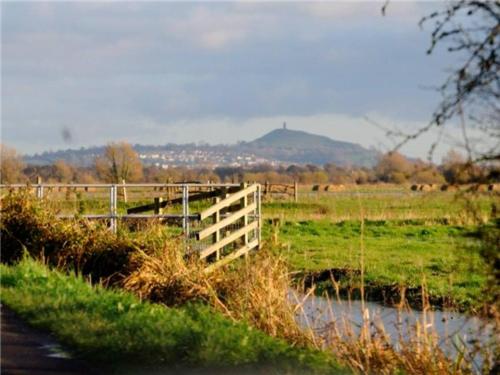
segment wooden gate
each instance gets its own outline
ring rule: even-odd
[[[207,272],[214,269],[246,254],[251,250],[260,246],[261,240],[261,218],[260,185],[254,184],[249,186],[242,184],[240,190],[232,194],[227,194],[223,197],[215,197],[213,205],[199,214],[198,220],[202,229],[194,233],[196,241],[204,241],[209,240],[208,244],[200,247],[199,254],[201,259],[214,260],[207,268]]]

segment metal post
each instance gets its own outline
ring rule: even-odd
[[[252,184],[257,185],[257,190],[256,188],[253,194],[253,203],[255,203],[255,207],[256,207],[255,211],[253,214],[253,221],[258,220],[259,210],[259,206],[258,208],[259,201],[257,197],[259,193],[259,185],[255,182]],[[259,238],[258,231],[259,233],[259,228],[257,227],[253,232],[254,237],[253,238],[254,240]]]
[[[182,188],[182,193],[183,215],[183,230],[186,237],[187,239],[189,236],[189,217],[188,219],[189,211],[189,192],[188,185],[183,185]]]
[[[43,197],[43,185],[38,185],[36,191],[36,195],[38,199],[42,199]]]
[[[37,184],[36,193],[37,199],[42,199],[43,197],[43,193],[42,178],[39,176],[37,176]]]
[[[117,230],[117,190],[115,185],[113,183],[110,188],[110,225],[111,229],[115,234]]]
[[[261,187],[260,183],[257,187],[257,210],[258,230],[258,247],[256,248],[260,249],[262,241],[261,240],[262,221],[261,206],[261,192],[262,194]]]

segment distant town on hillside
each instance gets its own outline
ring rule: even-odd
[[[182,166],[187,167],[202,167],[213,168],[222,166],[237,167],[249,167],[261,164],[279,165],[298,164],[307,164],[322,165],[328,163],[333,163],[340,166],[358,166],[371,167],[376,163],[378,154],[375,150],[367,149],[357,144],[334,140],[327,137],[313,134],[302,131],[288,129],[285,123],[282,128],[276,129],[255,140],[231,145],[186,144],[144,145],[137,144],[133,146],[144,165],[152,165],[165,169]],[[48,151],[43,153],[25,156],[25,160],[28,164],[37,165],[48,165],[60,160],[79,166],[90,166],[98,156],[103,154],[105,146],[55,151]]]

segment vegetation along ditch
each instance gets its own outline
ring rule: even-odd
[[[179,239],[162,225],[152,224],[136,232],[121,227],[117,234],[111,234],[103,224],[81,220],[57,220],[53,211],[27,195],[14,193],[2,199],[2,301],[33,324],[49,329],[78,353],[99,361],[126,357],[133,352],[141,362],[153,360],[139,348],[147,348],[161,362],[203,367],[218,366],[276,365],[282,371],[305,371],[334,373],[347,370],[362,373],[458,373],[487,372],[493,369],[498,355],[498,323],[493,302],[480,298],[482,288],[486,288],[490,280],[483,259],[478,226],[426,229],[427,221],[390,222],[380,226],[377,221],[363,220],[358,222],[328,220],[334,211],[322,213],[318,220],[292,220],[285,218],[266,224],[264,249],[249,257],[208,274],[203,271],[204,265],[195,258],[184,258]],[[385,237],[395,241],[402,233],[406,236],[401,251],[431,237],[443,237],[433,245],[452,260],[453,253],[445,245],[452,236],[461,235],[470,240],[470,251],[458,256],[473,253],[478,281],[469,303],[465,297],[471,289],[470,285],[449,289],[450,281],[441,283],[432,266],[437,261],[429,254],[402,265],[400,270],[392,270],[391,260],[397,256],[396,241],[384,247],[377,239]],[[447,337],[436,321],[445,315],[434,313],[432,304],[442,285],[471,314],[485,309],[489,311],[487,323],[471,327],[478,332],[487,332],[492,339],[458,343],[450,350],[441,344]],[[415,317],[406,324],[398,326],[378,318],[374,308],[365,301],[373,279],[402,289],[419,286],[420,314],[409,312],[405,297],[398,299],[395,311]],[[298,273],[344,269],[352,272],[329,271],[331,293],[318,300],[315,294],[321,294],[321,286],[310,278],[297,278]],[[357,292],[361,298],[356,313],[331,307],[344,304],[344,298],[354,297]],[[342,259],[340,250],[333,247],[334,242],[348,249]],[[316,236],[330,242],[323,248]],[[104,351],[99,345],[109,345],[112,349]],[[407,279],[395,279],[397,275],[407,275]],[[423,229],[430,230],[430,235],[421,233]],[[336,253],[319,254],[330,249]],[[370,259],[372,248],[377,253]],[[174,327],[174,322],[186,322]],[[451,341],[460,338],[452,335]]]

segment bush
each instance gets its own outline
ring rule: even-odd
[[[55,266],[73,269],[79,272],[90,275],[94,280],[105,279],[119,279],[130,272],[131,260],[131,254],[136,251],[140,244],[125,236],[121,236],[111,233],[105,225],[85,220],[73,220],[65,221],[57,218],[55,212],[44,206],[44,202],[35,199],[27,193],[8,194],[2,201],[2,214],[0,223],[1,241],[1,263],[13,263],[19,260],[25,251],[35,257],[39,257]]]

